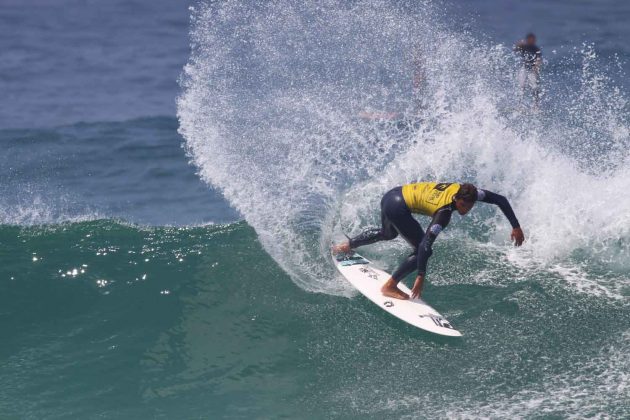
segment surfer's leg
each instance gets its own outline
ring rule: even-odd
[[[386,296],[401,299],[407,299],[410,297],[398,288],[398,283],[405,277],[417,268],[417,249],[424,236],[424,231],[418,222],[413,216],[405,204],[394,209],[388,209],[387,215],[393,226],[397,231],[413,248],[414,252],[401,263],[392,276],[381,288],[381,292]]]
[[[409,212],[401,214],[393,220],[393,224],[403,238],[412,246],[414,250],[399,266],[392,275],[392,277],[396,283],[401,280],[417,268],[417,250],[419,245],[424,237],[424,231],[416,219]]]
[[[350,238],[348,244],[342,244],[336,248],[341,252],[349,252],[350,249],[354,249],[358,247],[367,245],[384,240],[390,240],[395,238],[398,236],[398,232],[394,227],[387,215],[385,210],[387,203],[389,203],[392,198],[394,189],[393,190],[385,194],[381,202],[381,222],[382,224],[380,228],[372,228],[367,230],[352,238]]]
[[[539,75],[533,72],[531,74],[532,81],[531,79],[532,93],[535,107],[539,107],[538,106],[540,102],[540,82]]]
[[[348,242],[343,243],[333,246],[333,252],[338,253],[349,253],[351,250],[361,246],[368,245],[380,241],[390,239],[394,239],[389,237],[384,232],[382,228],[373,228],[366,230],[353,238],[349,238]]]
[[[371,228],[350,239],[349,241],[349,245],[352,250],[358,247],[371,244],[380,241],[387,239],[383,233],[382,229],[378,228]]]
[[[420,224],[413,216],[409,210],[395,215],[390,215],[390,220],[393,226],[402,237],[416,250],[424,237],[424,232]]]
[[[381,289],[381,293],[386,296],[404,300],[409,298],[409,296],[398,288],[398,283],[417,268],[417,252],[414,252],[405,259],[394,272]]]
[[[392,275],[392,277],[397,283],[415,270],[417,269],[417,251],[415,251],[407,257],[397,268]]]
[[[521,99],[525,96],[527,83],[527,70],[524,68],[520,68],[517,74],[518,83],[520,90],[521,95]]]
[[[399,233],[391,226],[391,224],[383,214],[382,216],[382,227],[369,229],[350,239],[349,244],[350,248],[354,249],[358,247],[371,244],[379,241],[395,239]]]

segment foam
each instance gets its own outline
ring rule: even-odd
[[[58,197],[53,201],[37,195],[28,195],[28,197],[23,197],[17,202],[9,204],[0,201],[0,224],[9,225],[27,226],[42,225],[51,225],[63,223],[75,223],[96,220],[103,217],[96,212],[92,211],[79,211],[70,209],[77,206],[70,202],[64,197]]]
[[[545,378],[543,386],[537,389],[525,389],[513,395],[496,395],[490,403],[478,404],[470,402],[459,408],[452,407],[444,411],[443,416],[449,418],[471,419],[480,417],[495,418],[524,418],[546,414],[551,415],[562,413],[562,417],[575,419],[587,417],[608,418],[611,414],[610,409],[613,404],[628,400],[630,396],[628,385],[630,368],[627,353],[630,349],[630,331],[624,331],[617,343],[602,348],[600,354],[583,364],[565,373]],[[617,415],[624,416],[620,411]]]

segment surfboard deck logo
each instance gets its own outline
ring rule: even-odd
[[[436,325],[441,327],[453,329],[453,328],[449,322],[443,318],[431,315],[419,315],[419,317],[429,317]]]
[[[337,257],[337,261],[343,266],[350,266],[358,264],[369,264],[369,261],[368,261],[359,255],[357,254],[353,254],[355,255],[339,256]]]
[[[462,335],[446,318],[420,298],[416,299],[402,300],[391,299],[383,296],[380,290],[383,283],[389,278],[390,274],[376,267],[367,259],[357,253],[333,255],[333,260],[337,269],[359,292],[388,313],[420,329],[444,336],[458,337]],[[402,283],[398,286],[403,292],[410,294],[409,288]]]

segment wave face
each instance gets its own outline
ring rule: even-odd
[[[2,343],[0,351],[0,410],[7,418],[277,418],[433,418],[628,417],[628,383],[630,340],[627,328],[630,319],[627,302],[565,289],[561,275],[541,272],[535,276],[508,265],[498,274],[480,259],[470,269],[482,274],[477,281],[464,272],[456,282],[434,281],[426,286],[427,297],[464,333],[463,339],[454,341],[423,333],[384,314],[365,299],[348,299],[321,293],[304,293],[256,242],[256,232],[244,222],[216,226],[140,228],[105,220],[46,226],[0,226],[0,296]],[[502,259],[500,251],[494,251],[494,259]]]

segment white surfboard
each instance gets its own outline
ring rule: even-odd
[[[370,261],[358,254],[345,254],[333,255],[333,259],[338,270],[360,293],[387,312],[416,327],[437,334],[447,336],[459,337],[463,335],[457,330],[438,312],[420,298],[405,300],[396,299],[383,296],[380,290],[382,286],[391,275],[375,267]],[[401,282],[398,287],[405,293],[410,294],[410,290]]]

